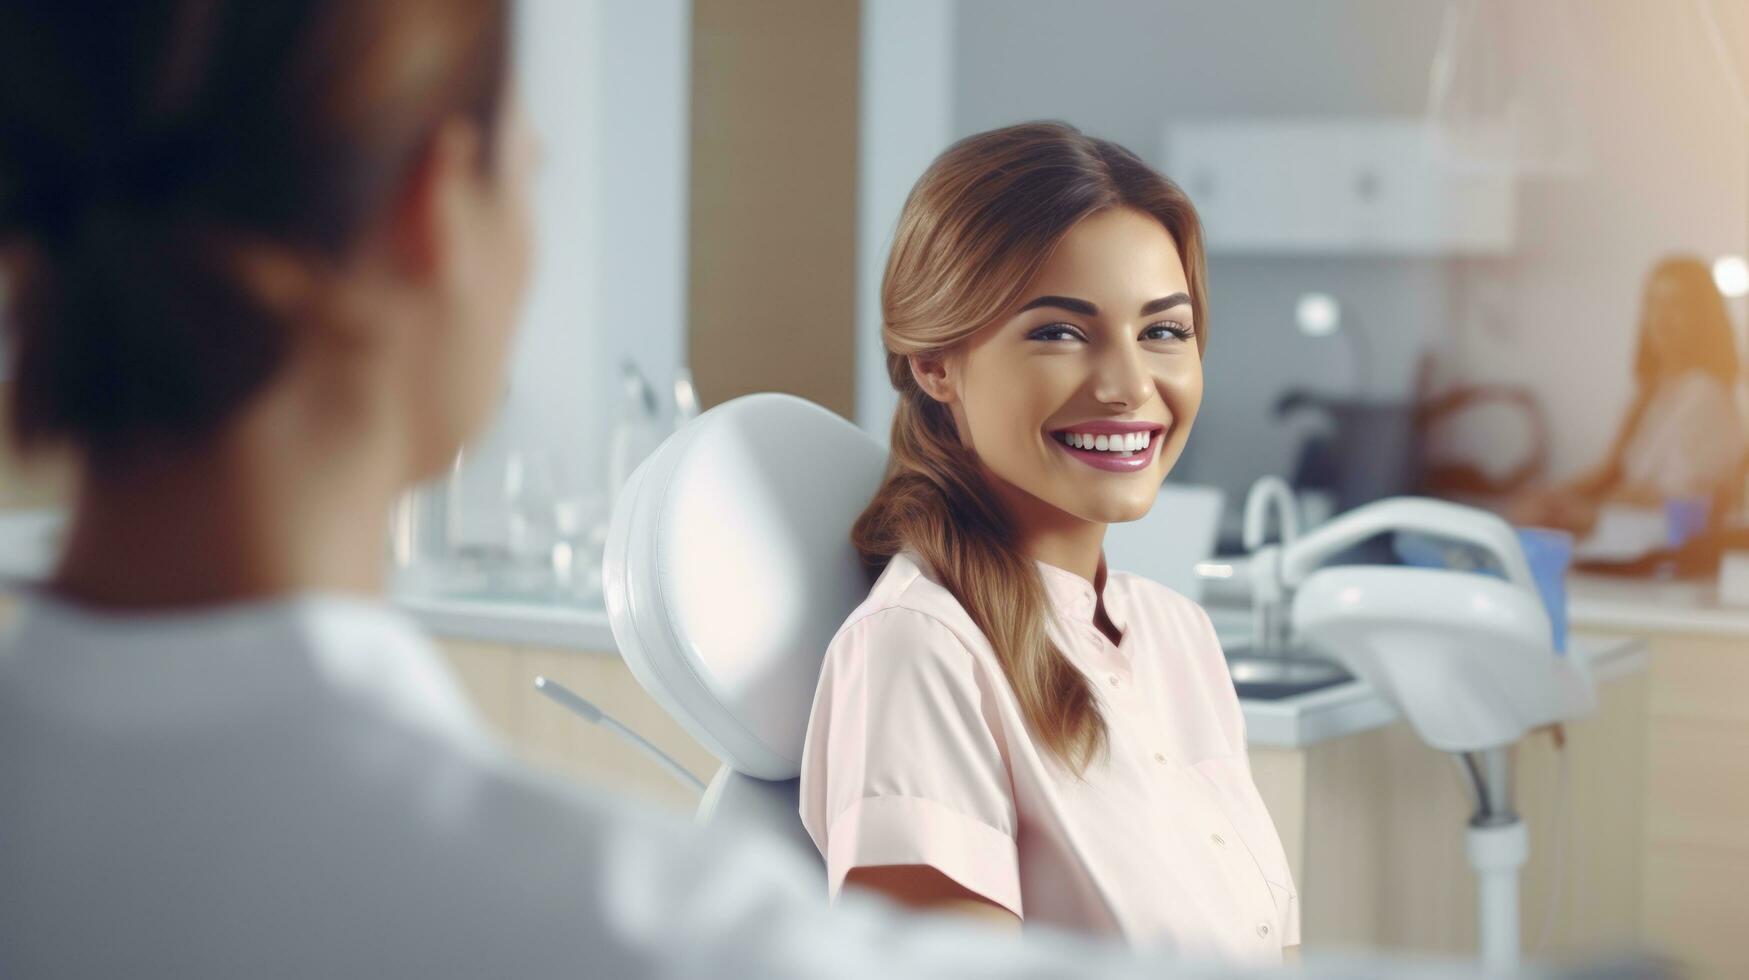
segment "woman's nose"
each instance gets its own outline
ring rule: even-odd
[[[1120,407],[1126,410],[1133,409],[1145,403],[1154,389],[1154,380],[1135,351],[1126,347],[1117,347],[1104,356],[1096,370],[1094,394],[1096,399],[1102,403]]]

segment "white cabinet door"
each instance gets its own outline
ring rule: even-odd
[[[1512,244],[1513,182],[1504,176],[1459,174],[1441,165],[1428,151],[1419,120],[1334,120],[1184,122],[1170,128],[1167,138],[1168,173],[1184,185],[1202,214],[1211,250],[1221,252],[1449,254],[1502,252]]]

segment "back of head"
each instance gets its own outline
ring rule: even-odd
[[[92,461],[144,446],[197,442],[223,425],[282,368],[295,344],[298,314],[283,283],[250,262],[265,247],[316,271],[339,266],[387,206],[435,124],[463,112],[488,129],[500,107],[508,60],[508,0],[142,0],[118,4],[100,0],[10,1],[0,5],[0,273],[8,280],[13,439],[23,448],[69,442]]]

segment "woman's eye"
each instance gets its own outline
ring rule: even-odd
[[[1194,329],[1174,322],[1164,322],[1151,325],[1143,332],[1142,340],[1164,340],[1174,338],[1178,340],[1188,340],[1194,338]]]
[[[1028,339],[1052,341],[1071,340],[1081,339],[1079,332],[1071,326],[1064,324],[1049,324],[1038,328],[1028,334]]]

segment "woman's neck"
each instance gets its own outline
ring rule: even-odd
[[[1052,527],[1024,529],[1020,537],[1026,544],[1026,550],[1035,559],[1072,572],[1086,579],[1098,589],[1103,588],[1102,546],[1106,525],[1082,521],[1079,527]]]
[[[254,415],[211,446],[87,476],[81,486],[64,555],[51,582],[52,590],[76,601],[119,610],[202,606],[308,591],[380,594],[382,587],[387,512],[399,485],[395,475],[400,457],[386,445],[368,446],[322,438],[317,427],[272,416]]]
[[[1025,552],[1035,559],[1080,575],[1098,588],[1102,588],[1101,561],[1103,541],[1108,525],[1074,516],[1012,486],[991,474],[986,477],[1000,499],[1015,526],[1016,538]]]
[[[1052,508],[1047,508],[1058,517],[1053,520],[1041,520],[1022,527],[1021,538],[1033,558],[1080,575],[1092,584],[1096,598],[1091,621],[1115,644],[1121,642],[1122,635],[1112,620],[1105,604],[1106,567],[1102,557],[1102,544],[1107,525],[1074,518]]]

